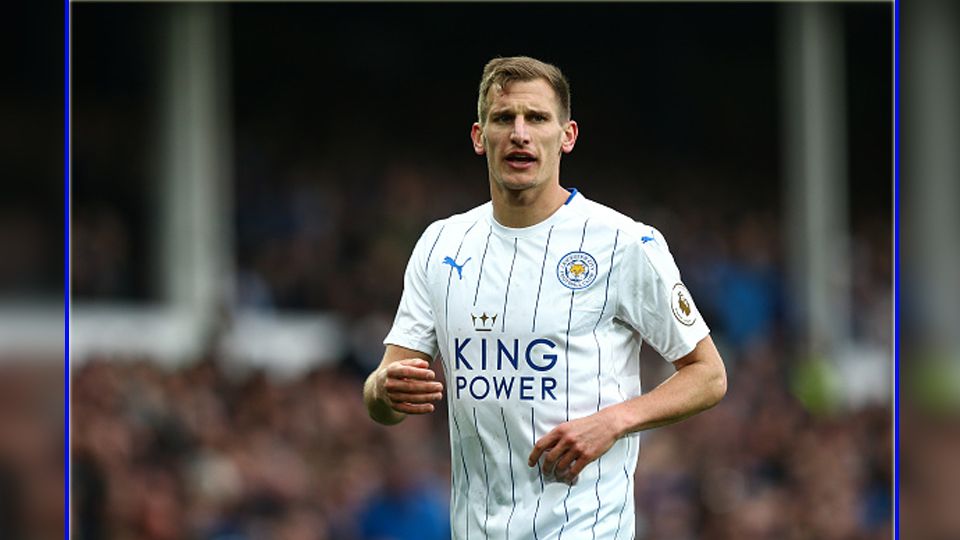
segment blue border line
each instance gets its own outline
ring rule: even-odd
[[[64,517],[64,538],[69,539],[71,530],[70,494],[71,490],[70,447],[70,337],[70,232],[70,165],[71,161],[70,148],[70,25],[70,0],[64,0],[64,165],[64,322]]]
[[[894,125],[893,157],[894,179],[894,218],[893,237],[894,260],[893,269],[894,303],[893,339],[894,373],[894,434],[893,457],[894,461],[893,490],[893,537],[899,540],[900,508],[899,486],[900,478],[900,454],[899,450],[900,436],[900,384],[900,357],[899,344],[900,314],[900,290],[899,286],[900,272],[900,255],[899,232],[900,205],[899,146],[900,135],[899,106],[900,42],[899,38],[900,22],[900,9],[899,0],[894,0],[894,83],[893,87]]]

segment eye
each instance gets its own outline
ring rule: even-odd
[[[511,116],[507,114],[502,113],[493,115],[492,120],[496,123],[509,123],[511,120]]]
[[[531,122],[542,123],[547,121],[548,119],[546,115],[538,113],[533,113],[535,114],[530,115],[529,119]]]

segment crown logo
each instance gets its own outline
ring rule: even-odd
[[[471,318],[475,331],[482,332],[488,332],[492,330],[497,318],[497,314],[490,316],[484,311],[482,315],[478,316],[471,313]]]

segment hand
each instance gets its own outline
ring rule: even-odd
[[[543,455],[542,471],[547,475],[553,474],[557,479],[572,485],[586,465],[600,457],[610,449],[619,436],[613,422],[597,413],[586,417],[566,422],[556,427],[537,441],[528,459],[528,466],[534,467]]]
[[[394,410],[401,413],[414,414],[426,414],[434,411],[433,403],[442,399],[443,384],[435,379],[435,372],[430,369],[427,361],[420,359],[406,359],[393,362],[378,372],[377,377],[377,393]]]

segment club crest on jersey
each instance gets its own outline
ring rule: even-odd
[[[671,293],[671,304],[672,312],[679,322],[687,326],[691,326],[697,321],[697,311],[690,294],[684,285],[678,282],[674,286]]]
[[[595,280],[597,276],[597,262],[593,256],[583,251],[576,251],[567,254],[560,259],[557,270],[559,282],[568,288],[575,290],[583,289],[591,285]]]

